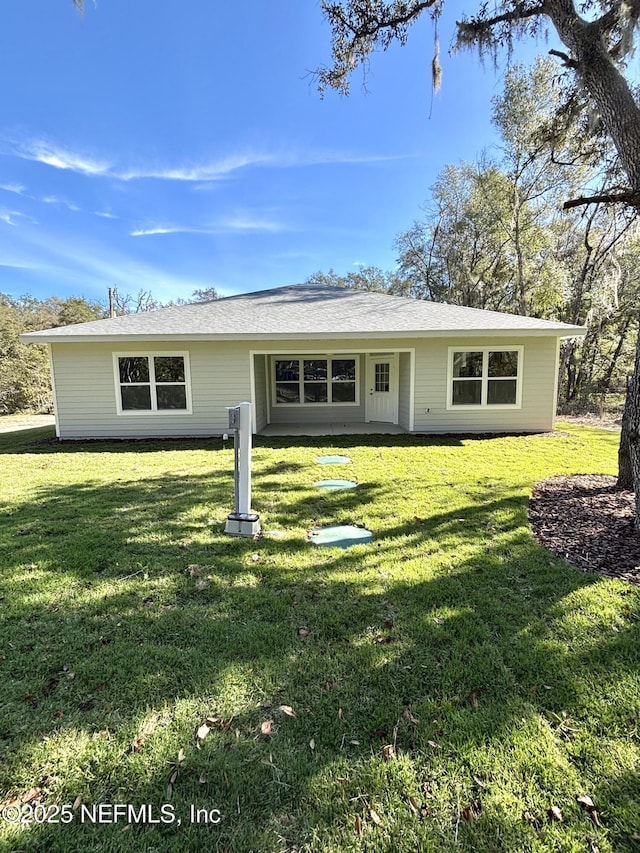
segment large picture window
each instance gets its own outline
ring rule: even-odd
[[[188,372],[188,357],[186,353],[136,354],[114,354],[117,392],[118,413],[125,414],[150,412],[171,413],[190,413],[191,407]]]
[[[515,347],[500,349],[478,347],[474,349],[465,350],[450,348],[449,377],[449,407],[503,406],[508,407],[520,406],[521,396],[520,382],[522,359],[522,347]]]
[[[274,358],[274,396],[276,405],[357,404],[357,361],[355,357],[325,357],[289,358]]]

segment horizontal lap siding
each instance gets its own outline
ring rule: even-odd
[[[399,357],[399,425],[409,431],[411,422],[411,353],[407,352],[402,352]]]
[[[253,357],[254,359],[254,377],[256,393],[255,406],[255,425],[257,433],[268,424],[267,385],[266,358],[264,355],[257,355]]]
[[[556,350],[556,337],[488,338],[450,338],[344,341],[286,341],[279,347],[256,342],[138,343],[57,343],[52,345],[52,352],[61,438],[86,438],[221,435],[228,427],[226,407],[252,398],[250,352],[269,349],[272,355],[337,354],[351,352],[360,358],[360,407],[271,407],[271,422],[364,422],[365,353],[371,351],[390,352],[415,348],[414,432],[544,431],[553,427]],[[187,351],[190,356],[193,415],[142,414],[117,416],[112,354],[114,352],[156,352]],[[497,347],[524,345],[522,408],[517,409],[446,410],[448,346],[464,348],[493,345]],[[400,353],[399,374],[400,389],[399,406],[400,423],[406,428],[410,426],[411,355]],[[266,406],[264,358],[258,353],[254,359],[257,416],[262,423],[261,410]]]
[[[511,338],[475,338],[471,341],[461,338],[441,338],[416,341],[415,417],[414,432],[468,432],[545,431],[553,428],[557,338],[545,337]],[[523,365],[522,405],[520,409],[503,409],[481,408],[469,410],[446,409],[448,347],[471,350],[475,347],[494,346],[501,349],[519,345],[524,346]]]
[[[226,407],[251,399],[249,348],[246,344],[204,342],[198,343],[136,343],[101,344],[63,343],[52,345],[60,438],[84,438],[186,436],[219,435],[228,428]],[[117,415],[113,361],[113,352],[189,352],[193,414],[164,414]]]

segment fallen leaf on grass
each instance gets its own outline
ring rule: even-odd
[[[355,819],[355,831],[357,835],[361,835],[362,833],[362,823],[361,819],[359,815],[357,815]]]
[[[296,713],[291,706],[285,705],[281,705],[280,707],[279,705],[279,710],[284,714],[291,717],[296,717],[297,715]]]
[[[461,812],[461,815],[464,820],[470,823],[478,816],[479,816],[482,810],[482,806],[480,801],[477,799],[473,799],[469,805],[464,807]]]
[[[264,736],[270,736],[272,733],[273,721],[274,720],[270,719],[265,721],[261,724],[261,734]]]
[[[80,794],[75,798],[72,808],[73,811],[77,811],[84,800]]]
[[[301,637],[305,637],[309,636],[310,632],[307,628],[301,627],[300,626],[297,630],[297,635]]]
[[[136,753],[140,751],[145,741],[144,737],[137,737],[131,742],[130,747],[130,751]]]
[[[563,816],[561,811],[558,806],[553,806],[546,810],[547,815],[549,820],[561,822],[563,820]]]
[[[309,743],[309,746],[312,751],[316,750],[315,749],[315,740],[316,739],[312,738]]]
[[[210,732],[211,728],[206,721],[200,725],[196,732],[196,736],[198,740],[204,740]]]
[[[536,831],[540,831],[541,827],[540,821],[530,810],[525,810],[522,815],[523,819],[531,825]]]
[[[587,810],[592,821],[596,827],[601,827],[602,825],[600,821],[597,809],[591,797],[587,795],[580,795],[576,797],[577,802]]]
[[[385,761],[389,761],[396,758],[396,753],[393,744],[388,744],[383,746],[381,752],[382,752],[382,756]]]
[[[469,695],[468,700],[473,708],[478,708],[480,704],[479,699],[478,691],[474,691]]]
[[[409,707],[405,707],[403,714],[404,719],[413,724],[416,725],[419,723],[419,720],[414,716]]]
[[[372,808],[369,809],[369,814],[372,820],[377,826],[381,826],[382,825],[382,821],[380,817],[376,811]]]
[[[22,797],[21,800],[24,805],[40,798],[42,794],[41,788],[37,787],[33,787],[26,792]]]

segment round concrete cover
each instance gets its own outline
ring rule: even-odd
[[[324,490],[333,491],[348,489],[352,489],[357,487],[357,483],[352,481],[341,479],[328,479],[314,483],[316,487]]]
[[[316,457],[316,462],[323,464],[347,464],[351,462],[351,459],[348,457],[340,455],[328,455],[324,456]]]
[[[372,532],[366,529],[350,525],[337,525],[323,528],[316,528],[310,531],[309,536],[309,540],[315,544],[322,546],[346,548],[358,544],[366,544],[372,541],[373,537]]]

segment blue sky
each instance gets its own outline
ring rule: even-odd
[[[500,92],[502,75],[470,54],[447,55],[455,21],[467,0],[450,3],[440,24],[443,84],[431,107],[430,68],[434,34],[427,18],[414,27],[408,44],[372,58],[363,93],[361,71],[355,72],[349,99],[329,91],[322,100],[308,71],[329,61],[330,35],[316,0],[245,0],[235,3],[206,0],[86,0],[85,16],[79,16],[69,0],[4,0],[0,20],[0,292],[38,297],[79,295],[105,301],[108,287],[116,285],[122,293],[149,290],[160,301],[189,297],[194,289],[214,287],[224,295],[301,282],[317,269],[345,274],[361,264],[391,269],[395,262],[393,238],[415,220],[437,174],[448,163],[472,159],[495,141],[490,122],[490,97]],[[522,55],[531,59],[536,46],[528,46]]]

